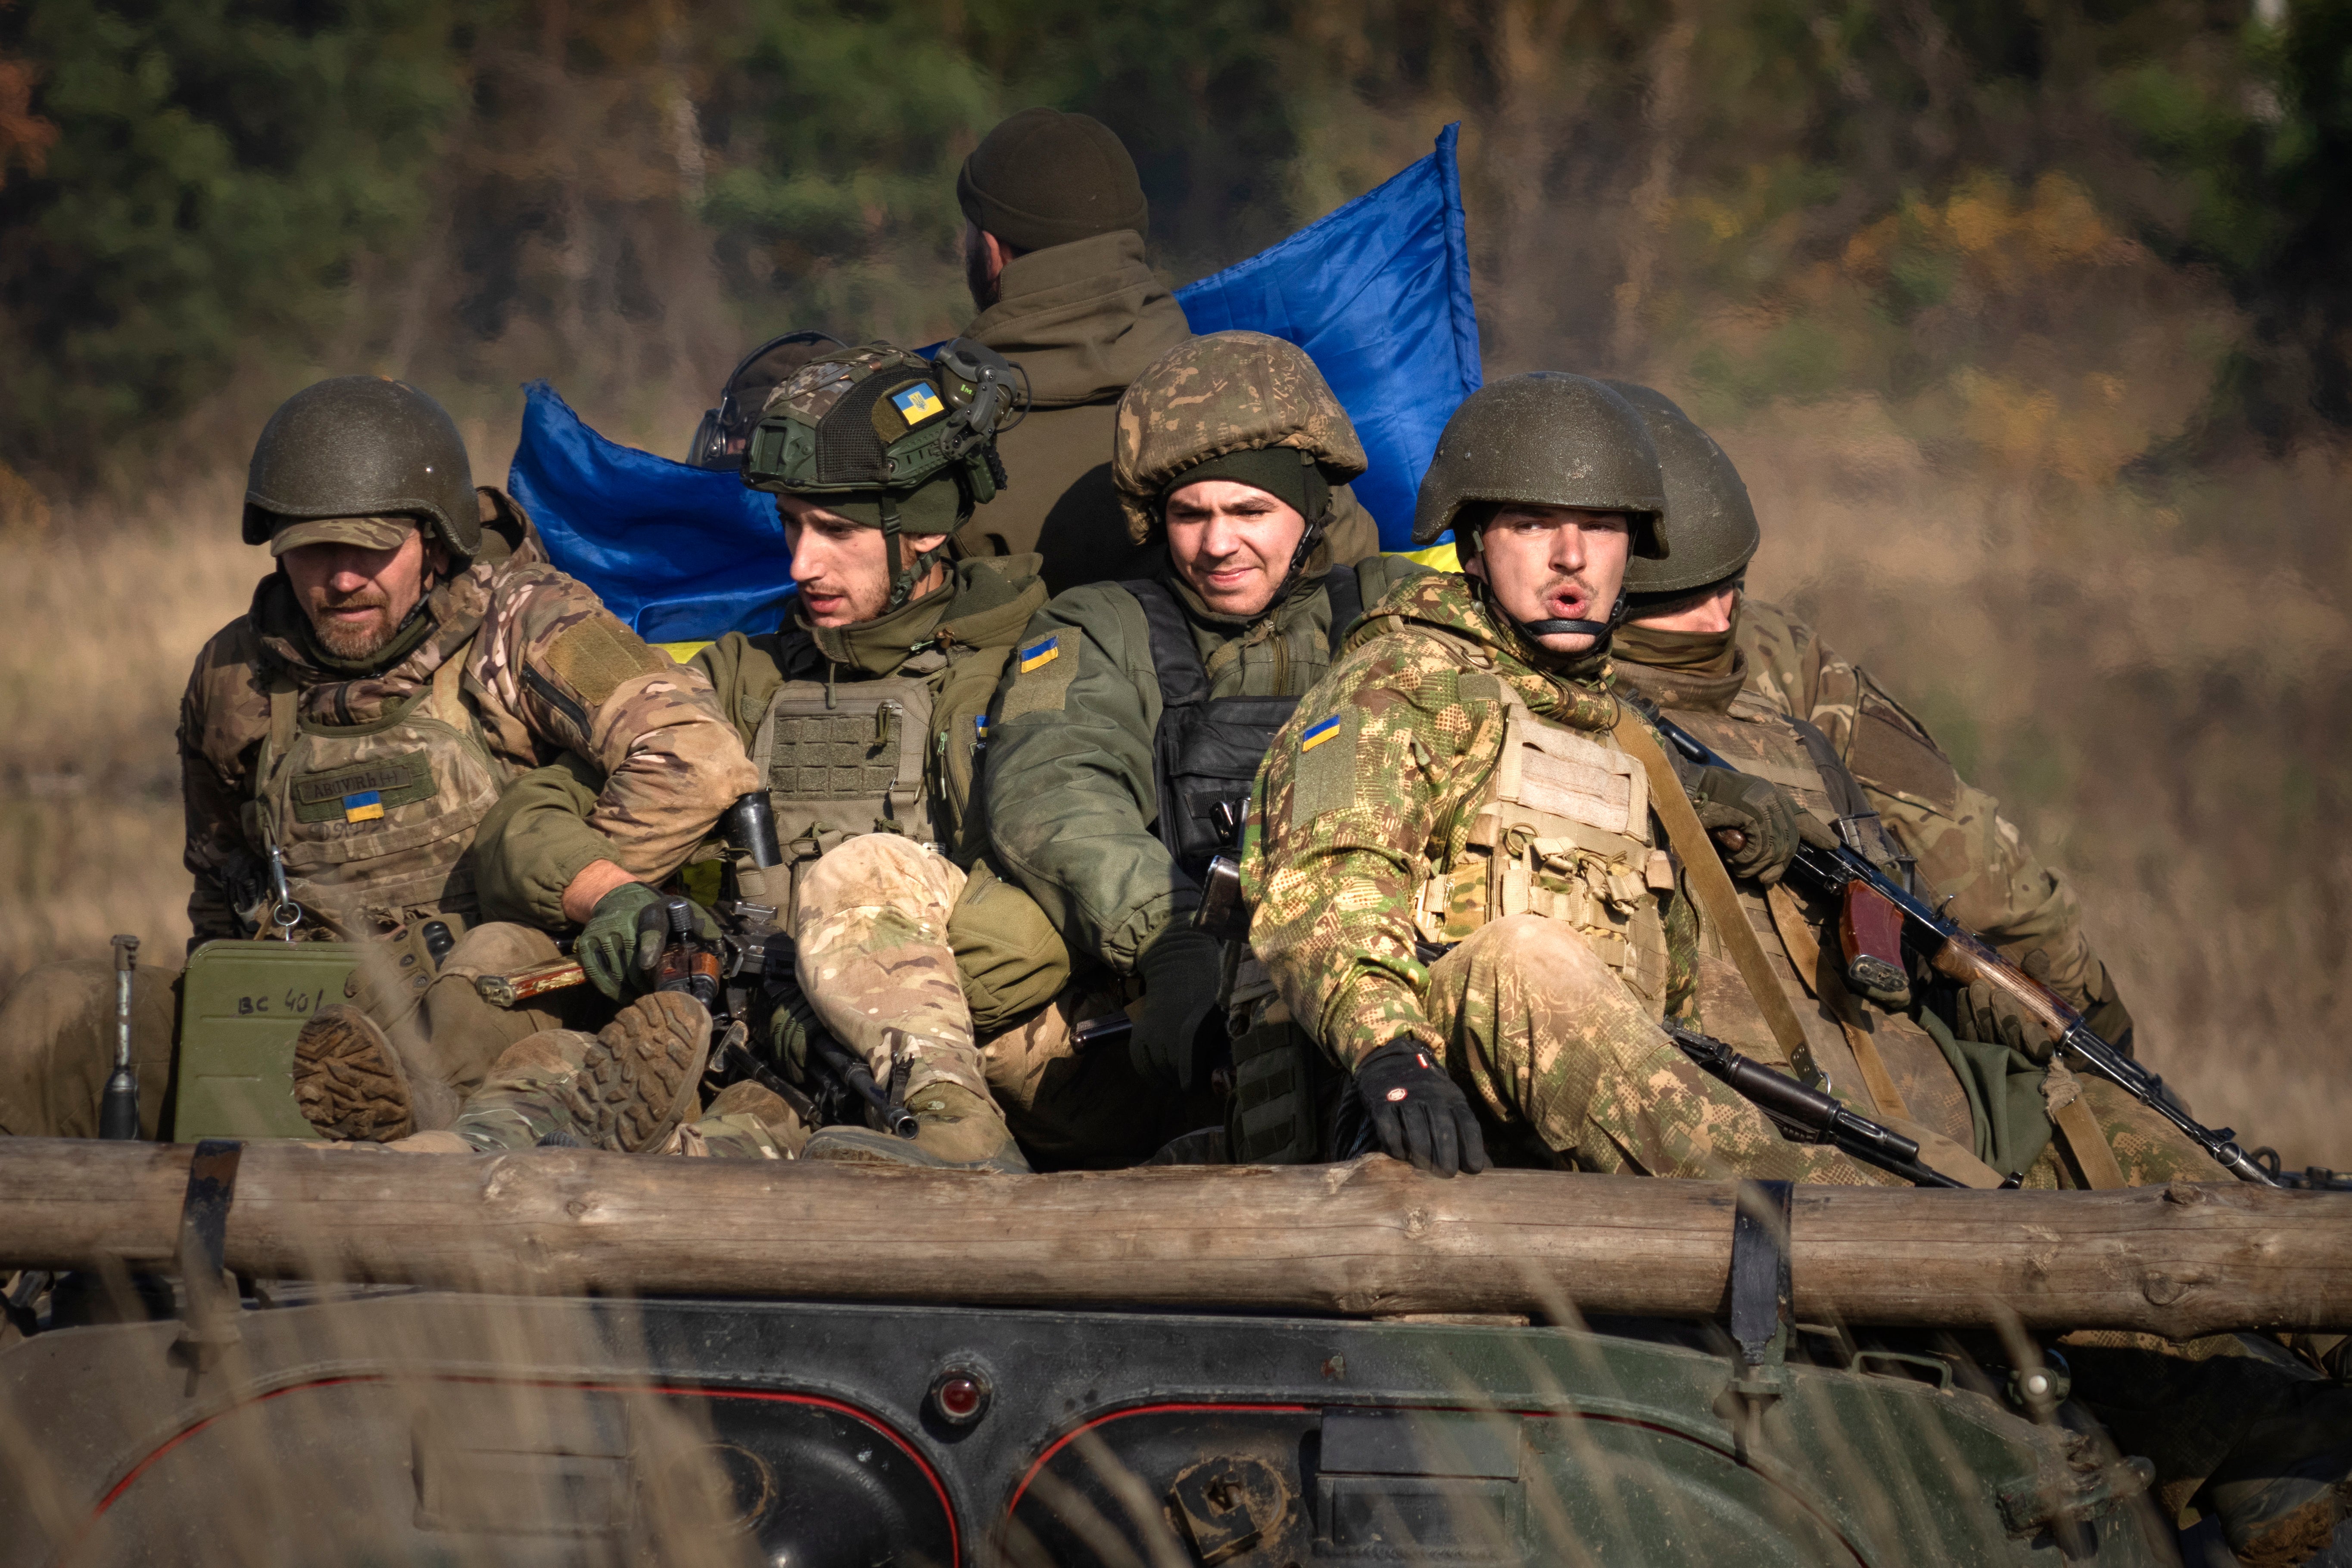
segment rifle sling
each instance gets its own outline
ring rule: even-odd
[[[2052,1111],[2052,1119],[2089,1188],[2095,1190],[2116,1190],[2128,1184],[2094,1115],[2079,1093]]]
[[[1871,1032],[1863,1024],[1863,1004],[1847,990],[1834,963],[1823,963],[1822,948],[1803,919],[1795,897],[1784,885],[1777,885],[1767,893],[1767,904],[1801,978],[1812,977],[1812,988],[1826,1009],[1836,1017],[1863,1078],[1864,1093],[1874,1103],[1874,1119],[1921,1145],[1920,1161],[1930,1168],[1973,1189],[2000,1188],[2004,1178],[1967,1148],[1914,1119],[1886,1068]]]
[[[1811,1084],[1819,1075],[1799,1018],[1774,973],[1712,840],[1699,822],[1680,779],[1653,733],[1630,706],[1621,704],[1614,731],[1620,744],[1643,765],[1648,778],[1652,806],[1664,822],[1670,842],[1685,865],[1687,885],[1704,920],[1717,930],[1783,1054],[1780,1063]]]

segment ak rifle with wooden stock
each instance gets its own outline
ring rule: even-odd
[[[1839,905],[1841,940],[1849,977],[1860,990],[1880,990],[1903,978],[1898,943],[1918,952],[1934,971],[1962,985],[1984,984],[2007,994],[2053,1034],[2058,1048],[2170,1122],[2242,1181],[2268,1187],[2281,1184],[2236,1142],[2232,1129],[2210,1129],[2192,1118],[2163,1089],[2162,1082],[2092,1030],[2083,1015],[1963,925],[1948,919],[1874,866],[1846,841],[1842,831],[1834,847],[1800,844],[1789,874]],[[1645,701],[1638,705],[1643,715],[1669,743],[1694,763],[1743,772]]]

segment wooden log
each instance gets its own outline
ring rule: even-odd
[[[628,1157],[565,1149],[481,1157],[262,1142],[247,1147],[226,1229],[227,1265],[245,1275],[509,1290],[921,1301],[971,1304],[1244,1309],[1325,1314],[1475,1313],[1714,1315],[1725,1300],[1735,1185],[1517,1171],[1439,1181],[1381,1157],[1324,1167],[1167,1168],[1023,1177],[766,1162]],[[1796,1310],[1806,1321],[1897,1326],[2021,1322],[2031,1329],[2125,1328],[2184,1338],[2228,1329],[2352,1330],[2352,1194],[2178,1184],[2096,1194],[1799,1187],[1790,1231]],[[172,1256],[190,1157],[188,1146],[0,1139],[0,1267],[155,1266]]]

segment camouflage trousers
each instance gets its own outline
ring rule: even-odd
[[[116,978],[110,960],[72,960],[43,964],[23,973],[0,1000],[0,1135],[95,1138],[98,1132],[100,1100],[115,1058]],[[142,962],[134,972],[131,1054],[138,1084],[142,1137],[157,1138],[173,1058],[178,971],[167,965]]]
[[[1531,1158],[1597,1172],[1707,1179],[1736,1176],[1854,1184],[1890,1181],[1834,1150],[1790,1142],[1759,1109],[1689,1061],[1587,942],[1564,922],[1526,913],[1486,923],[1430,968],[1425,1015],[1445,1041],[1447,1070],[1469,1089],[1507,1159],[1515,1147]]]
[[[536,1034],[504,1051],[446,1131],[425,1135],[435,1142],[405,1142],[407,1146],[434,1150],[453,1134],[472,1152],[505,1152],[536,1148],[554,1134],[559,1142],[589,1142],[568,1111],[566,1090],[600,1044],[595,1036],[579,1030],[555,1029]],[[792,1158],[809,1134],[774,1094],[745,1082],[726,1089],[698,1115],[689,1115],[656,1152],[707,1157]]]
[[[864,1059],[878,1083],[887,1083],[894,1066],[887,1031],[902,1033],[913,1060],[907,1086],[909,1095],[934,1082],[949,1082],[984,1097],[989,1086],[948,933],[950,914],[967,878],[950,859],[896,834],[869,834],[848,839],[799,872],[790,918],[801,989],[829,1033]]]

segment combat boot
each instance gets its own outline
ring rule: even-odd
[[[554,1089],[570,1131],[586,1146],[624,1152],[658,1152],[678,1127],[699,1110],[698,1087],[711,1052],[712,1019],[701,1003],[681,992],[656,992],[633,1000],[598,1035],[575,1072]]]
[[[993,1100],[941,1079],[910,1093],[906,1103],[917,1119],[918,1133],[912,1140],[860,1126],[840,1125],[824,1127],[810,1138],[800,1157],[807,1160],[1028,1173],[1031,1169]]]
[[[298,1107],[315,1130],[332,1140],[392,1142],[428,1126],[446,1125],[456,1111],[457,1096],[444,1084],[412,1079],[382,1028],[356,1006],[340,1004],[322,1008],[302,1026],[295,1038],[294,1094]]]

